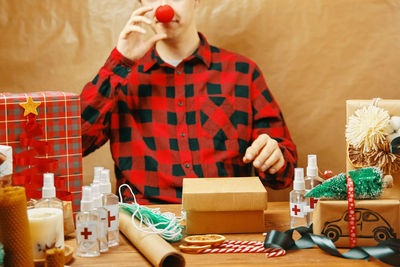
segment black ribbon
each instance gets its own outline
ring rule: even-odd
[[[312,234],[312,226],[308,227],[299,227],[287,230],[288,231],[283,232],[272,230],[267,233],[264,243],[264,248],[279,248],[287,250],[306,249],[314,247],[316,245],[329,254],[335,256],[348,259],[368,259],[369,257],[373,257],[387,264],[394,266],[400,266],[400,239],[391,239],[381,242],[376,247],[357,246],[342,254],[337,249],[333,242],[327,237]],[[292,235],[295,230],[301,235],[301,238],[294,242]]]

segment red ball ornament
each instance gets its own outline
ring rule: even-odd
[[[157,19],[159,22],[166,23],[171,22],[175,14],[174,15],[174,11],[172,7],[168,5],[160,5],[156,10],[155,15]]]

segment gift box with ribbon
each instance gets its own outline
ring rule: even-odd
[[[386,189],[382,180],[382,171],[376,167],[366,167],[339,174],[327,180],[307,193],[305,197],[314,197],[321,198],[318,203],[313,215],[313,233],[317,235],[324,235],[332,240],[337,247],[373,246],[381,242],[398,238],[400,231],[400,200],[394,199],[378,199]]]
[[[374,246],[385,240],[400,238],[400,200],[386,200],[355,200],[354,216],[355,222],[355,238],[357,246]],[[344,200],[320,200],[318,203],[313,215],[313,233],[317,235],[324,235],[331,239],[337,247],[352,247],[350,244],[351,231],[349,222],[352,212],[351,210],[348,210],[348,201]]]
[[[72,202],[74,212],[79,209],[82,180],[81,128],[80,113],[80,99],[78,94],[59,92],[37,92],[16,94],[6,93],[0,94],[0,144],[11,146],[13,150],[13,185],[23,185],[26,190],[27,198],[40,199],[43,182],[43,173],[50,172],[55,174],[56,197]]]

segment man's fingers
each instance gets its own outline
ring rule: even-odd
[[[276,141],[273,139],[269,139],[264,147],[257,157],[255,159],[253,163],[254,167],[258,168],[262,168],[263,164],[265,164],[266,161],[270,159],[273,154],[275,150],[279,149],[279,148]]]
[[[151,47],[157,42],[161,40],[166,38],[168,36],[164,33],[159,33],[154,35],[146,42],[148,47],[150,48]]]
[[[141,7],[132,12],[130,19],[131,17],[131,19],[136,16],[142,16],[148,12],[154,9],[152,8],[154,7],[148,6],[144,6],[142,7]]]
[[[262,163],[258,169],[263,172],[270,168],[272,166],[279,161],[282,156],[282,154],[279,148],[275,149],[271,155]]]
[[[130,25],[124,32],[122,37],[123,39],[127,39],[130,33],[135,32],[142,33],[140,34],[145,34],[146,32],[147,31],[143,28],[139,26],[135,25]]]
[[[157,33],[157,29],[155,25],[155,23],[150,23],[152,24],[149,24],[154,33]]]
[[[278,162],[277,162],[273,165],[272,166],[269,170],[270,175],[271,174],[274,174],[280,170],[284,165],[285,164],[285,160],[284,160],[283,156],[279,158]]]
[[[142,16],[136,16],[131,19],[130,24],[132,24],[145,23],[149,25],[153,24],[152,23],[152,22],[149,18]]]
[[[138,17],[142,17],[145,18],[144,15],[149,12],[154,8],[147,6],[146,7],[142,7],[134,11],[133,12],[130,17],[126,25],[130,25],[136,22],[134,21],[137,20]],[[147,17],[146,19],[148,19]]]
[[[260,152],[264,147],[269,137],[268,135],[264,134],[262,134],[253,142],[251,146],[247,148],[243,161],[246,163],[248,163],[254,159]]]

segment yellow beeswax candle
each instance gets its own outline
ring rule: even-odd
[[[4,246],[5,255],[4,262],[5,267],[23,266],[25,267],[34,266],[30,232],[27,214],[27,204],[25,190],[23,187],[5,187],[0,190],[0,241]]]

